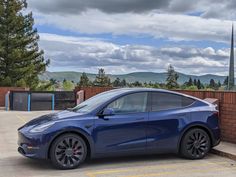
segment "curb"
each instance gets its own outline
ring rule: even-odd
[[[219,150],[215,149],[213,149],[212,148],[211,153],[218,155],[222,157],[225,157],[236,161],[236,154],[233,154]]]

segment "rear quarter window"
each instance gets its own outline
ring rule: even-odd
[[[179,95],[170,93],[157,92],[153,92],[151,95],[151,111],[156,112],[154,111],[159,111],[173,109],[183,108],[189,106],[195,102],[195,100],[194,99]]]

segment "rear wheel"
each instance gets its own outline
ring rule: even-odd
[[[203,130],[198,128],[194,128],[194,129],[189,130],[184,136],[181,143],[181,153],[185,158],[194,159],[200,159],[205,157],[209,151],[211,147],[210,137],[209,136],[206,131]]]
[[[72,169],[77,167],[82,163],[83,163],[86,158],[87,154],[87,148],[86,144],[83,139],[79,136],[75,134],[64,134],[56,139],[53,143],[50,150],[50,157],[52,162],[54,166],[60,169]]]

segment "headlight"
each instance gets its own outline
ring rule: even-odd
[[[48,122],[34,127],[30,130],[31,133],[35,133],[42,132],[52,126],[55,122]]]

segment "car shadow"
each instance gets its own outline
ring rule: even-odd
[[[118,166],[124,163],[128,163],[131,166],[140,162],[146,163],[147,162],[159,162],[171,160],[178,160],[182,159],[184,161],[186,160],[174,154],[166,154],[162,155],[146,155],[118,157],[101,158],[95,159],[90,159],[86,160],[84,164],[83,164],[77,169],[84,170],[94,168],[98,168],[101,166],[112,165],[116,165]],[[37,171],[38,170],[55,170],[55,169],[50,161],[51,160],[26,159],[28,158],[20,157],[16,160],[15,158],[15,163],[17,163],[21,169],[33,169]]]

